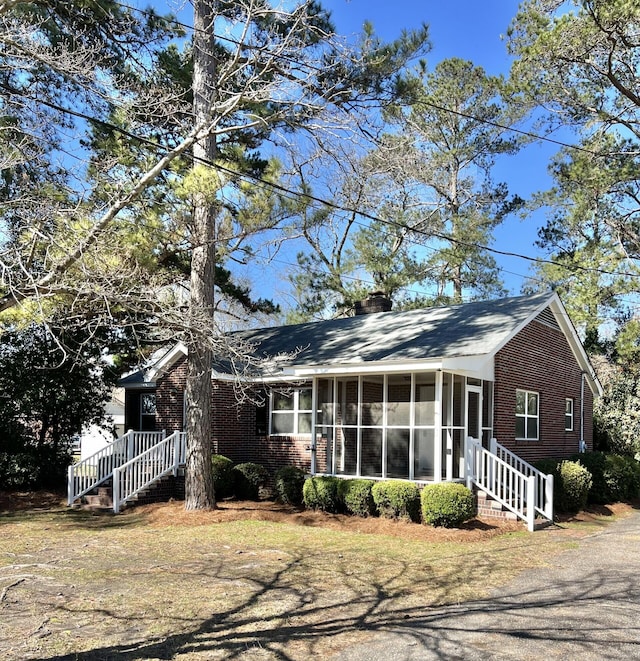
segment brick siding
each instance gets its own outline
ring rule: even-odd
[[[495,361],[494,435],[499,442],[527,461],[550,457],[566,457],[578,451],[580,438],[581,370],[563,333],[547,325],[533,321],[497,353]],[[539,440],[515,440],[516,389],[539,392]],[[584,439],[591,450],[593,438],[593,423],[592,419],[593,397],[590,389],[585,382],[584,421]],[[565,398],[574,398],[574,431],[565,431]]]

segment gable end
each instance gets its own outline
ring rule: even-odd
[[[538,322],[552,328],[556,330],[561,330],[561,329],[553,312],[550,307],[547,307],[534,319]]]

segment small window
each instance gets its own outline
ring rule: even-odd
[[[140,397],[140,431],[155,431],[156,407],[156,393],[142,393]]]
[[[516,439],[521,440],[538,440],[539,434],[539,394],[535,392],[520,390],[516,390]]]
[[[292,434],[310,434],[312,417],[312,393],[311,388],[302,388],[284,392],[273,392],[271,400],[271,427],[270,431],[271,435]]]
[[[573,431],[574,427],[574,400],[571,398],[567,398],[565,401],[565,431]]]

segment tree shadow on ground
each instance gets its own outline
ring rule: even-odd
[[[640,629],[637,623],[637,606],[622,613],[621,607],[640,603],[640,588],[637,581],[630,582],[628,575],[613,576],[596,570],[585,573],[577,580],[556,581],[542,590],[539,581],[510,593],[462,603],[447,603],[453,596],[442,593],[442,604],[429,607],[398,607],[402,596],[394,586],[399,575],[408,568],[401,567],[385,581],[353,593],[340,610],[323,595],[292,585],[289,575],[302,558],[292,559],[266,581],[254,581],[254,591],[241,603],[201,621],[186,618],[178,623],[182,630],[170,636],[125,642],[70,654],[42,657],[42,661],[96,661],[187,658],[220,659],[248,658],[259,653],[267,658],[285,661],[304,658],[325,658],[343,653],[345,659],[398,658],[425,658],[454,659],[507,654],[518,659],[524,644],[533,645],[531,658],[535,658],[535,644],[569,644],[576,658],[600,654],[609,659],[630,659],[640,644]],[[263,598],[276,593],[287,612],[264,612]],[[424,580],[433,582],[434,589],[452,584],[453,576],[428,576]],[[335,572],[343,572],[344,583],[355,585],[353,575],[336,564]],[[488,570],[479,559],[468,571]],[[225,566],[216,567],[217,578],[225,578]],[[102,611],[95,616],[118,616]],[[465,581],[464,572],[459,573],[458,580]],[[604,614],[611,607],[613,616]],[[403,645],[408,652],[402,657]],[[516,652],[509,653],[510,644]]]

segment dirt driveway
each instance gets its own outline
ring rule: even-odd
[[[376,633],[368,643],[352,647],[333,657],[342,661],[457,659],[508,659],[512,660],[569,659],[589,660],[640,659],[640,513],[636,512],[579,541],[576,548],[557,556],[549,567],[526,571],[486,599],[438,609],[385,633]]]

